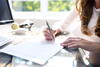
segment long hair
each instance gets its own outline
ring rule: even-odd
[[[99,38],[100,36],[100,15],[99,15],[97,23],[95,30],[95,36],[96,34]]]
[[[81,29],[82,33],[87,35],[91,36],[92,34],[88,28],[88,25],[90,20],[93,13],[93,7],[95,4],[95,0],[76,0],[76,8],[80,16],[81,24]],[[98,20],[95,30],[95,35],[99,36],[100,38],[100,17],[99,15]]]

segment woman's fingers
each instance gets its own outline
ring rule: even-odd
[[[50,31],[47,29],[43,31],[45,38],[45,39],[50,41],[54,39],[53,38],[51,35]],[[54,31],[52,30],[53,35],[54,35]]]
[[[74,43],[76,44],[73,43],[72,45],[68,45],[68,48],[78,48],[79,47],[78,44]]]
[[[78,48],[79,46],[79,41],[81,41],[81,38],[71,37],[69,38],[62,43],[61,42],[61,46],[65,46],[74,48]]]
[[[61,43],[61,45],[66,47],[66,46],[70,48],[81,48],[90,51],[94,52],[94,51],[96,52],[95,50],[97,50],[99,46],[98,45],[100,45],[100,43],[98,44],[94,42],[92,42],[85,39],[77,38],[77,37],[71,37],[69,38],[62,43]],[[97,45],[98,47],[96,47]]]
[[[76,40],[77,41],[78,40],[82,40],[82,38],[76,37],[70,37],[66,40]]]
[[[61,42],[61,46],[68,46],[68,47],[72,45],[78,45],[77,41],[72,40],[74,41],[70,41],[62,43]]]

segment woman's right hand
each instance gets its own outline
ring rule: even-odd
[[[49,30],[50,29],[46,29],[42,31],[44,32],[43,33],[46,40],[50,41],[54,40],[56,31],[55,30],[51,30],[51,31],[53,35],[53,38],[52,36]]]
[[[45,28],[47,29],[43,30],[44,36],[46,40],[51,41],[56,39],[54,39],[57,35],[58,34],[62,31],[59,29],[55,30],[51,30],[51,32],[51,33],[50,33],[49,29]],[[51,34],[52,32],[53,36],[53,38]]]

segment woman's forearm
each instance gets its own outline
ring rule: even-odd
[[[95,53],[99,53],[100,55],[100,43],[98,42],[94,42],[94,48],[95,48],[93,52]]]

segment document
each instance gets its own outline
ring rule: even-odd
[[[14,44],[9,45],[4,48],[0,50],[0,52],[6,53],[11,55],[19,57],[23,59],[24,59],[37,63],[41,65],[45,64],[49,59],[59,52],[62,48],[60,45],[53,42],[49,42],[41,40],[33,40],[35,39],[27,41],[17,44],[18,45],[12,45]]]
[[[2,36],[0,36],[0,47],[12,41],[10,38]]]

